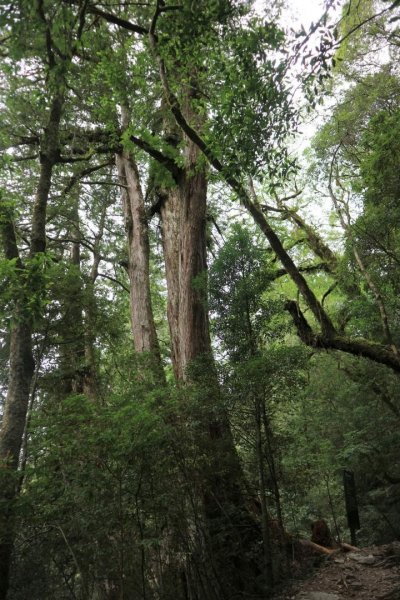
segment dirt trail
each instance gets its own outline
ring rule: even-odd
[[[365,548],[356,552],[345,553],[339,552],[323,559],[323,563],[306,579],[299,581],[293,581],[289,587],[275,596],[273,600],[338,600],[343,599],[372,600],[400,600],[400,541],[388,545]]]

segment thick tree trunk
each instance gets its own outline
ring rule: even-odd
[[[259,531],[255,531],[254,523],[246,509],[242,492],[243,476],[232,437],[226,411],[214,407],[219,385],[212,361],[206,302],[206,274],[205,215],[207,190],[205,168],[201,166],[200,153],[204,154],[218,171],[223,170],[221,163],[217,160],[189,121],[200,128],[202,119],[193,108],[190,97],[186,97],[184,112],[169,85],[165,63],[159,52],[155,32],[157,18],[161,13],[161,4],[157,2],[157,9],[149,31],[149,41],[157,61],[166,104],[186,138],[186,163],[180,186],[181,190],[179,276],[179,320],[180,366],[175,371],[182,372],[184,378],[193,380],[193,375],[188,369],[190,361],[196,361],[203,356],[208,356],[208,369],[198,373],[194,380],[209,391],[205,395],[205,419],[208,423],[209,444],[205,451],[209,462],[204,484],[204,506],[210,543],[211,565],[216,575],[216,581],[222,585],[222,597],[253,594],[261,591],[256,578],[260,572],[253,558],[256,553],[254,543],[259,541]],[[215,586],[210,591],[210,597],[219,597]],[[207,432],[203,420],[203,432]],[[198,203],[191,201],[192,196]]]
[[[20,313],[15,316],[15,321],[11,331],[10,342],[10,360],[8,390],[5,405],[0,436],[0,460],[4,462],[7,468],[16,469],[18,465],[19,455],[25,423],[26,412],[29,398],[31,380],[34,372],[34,364],[31,340],[31,325],[25,321],[23,315]]]
[[[178,381],[188,380],[187,370],[192,361],[203,356],[211,356],[211,347],[207,309],[206,222],[207,179],[204,171],[190,174],[190,169],[194,168],[196,157],[192,154],[196,149],[191,147],[191,158],[193,162],[181,179],[179,186],[169,191],[161,207],[162,235],[168,295],[168,318],[171,340],[171,356],[175,375]]]
[[[243,476],[231,432],[227,413],[222,406],[217,375],[212,356],[207,303],[206,220],[207,196],[207,171],[199,167],[199,150],[191,141],[187,141],[186,158],[186,168],[176,188],[167,191],[161,206],[162,234],[168,292],[168,318],[171,337],[171,354],[175,376],[178,382],[196,385],[201,391],[195,427],[199,456],[206,456],[205,464],[193,478],[202,480],[203,506],[207,531],[208,547],[201,560],[205,561],[198,573],[203,572],[202,583],[210,597],[219,598],[220,593],[213,577],[216,576],[225,593],[238,592],[253,586],[255,574],[259,575],[258,567],[249,564],[246,554],[250,555],[256,541],[260,536],[259,529],[246,510],[243,492],[244,486]],[[196,587],[196,582],[190,582],[190,586]]]
[[[211,356],[211,345],[209,329],[207,302],[207,273],[206,250],[206,217],[207,183],[206,174],[202,168],[197,172],[183,178],[181,189],[180,224],[179,291],[179,332],[181,369],[184,380],[187,376],[187,370],[192,361],[202,356]],[[196,168],[198,149],[189,143],[188,161],[189,169]]]

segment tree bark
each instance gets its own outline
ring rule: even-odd
[[[325,311],[292,259],[284,248],[279,238],[274,231],[265,217],[252,189],[254,197],[253,201],[246,195],[242,200],[246,208],[268,240],[272,249],[293,281],[320,325],[324,335],[329,336],[333,334],[335,330],[331,320]]]
[[[79,197],[77,193],[70,201],[73,205],[71,209],[71,225],[70,236],[73,241],[70,248],[70,263],[69,268],[72,272],[73,282],[65,291],[61,302],[63,314],[62,323],[62,333],[63,343],[60,348],[60,358],[59,365],[61,376],[61,382],[60,391],[63,398],[73,393],[80,394],[84,392],[85,364],[85,347],[82,335],[83,327],[83,285],[81,274],[80,232],[79,219]]]
[[[54,96],[51,104],[48,122],[45,128],[43,140],[40,150],[40,171],[38,184],[35,199],[31,229],[30,257],[36,256],[39,253],[44,252],[46,248],[46,237],[45,233],[47,205],[51,184],[53,168],[59,158],[59,129],[64,103],[64,92],[61,88]]]
[[[250,193],[244,186],[237,175],[229,173],[221,162],[195,129],[191,126],[183,113],[178,100],[169,87],[165,66],[161,57],[157,56],[159,65],[160,76],[168,106],[178,125],[187,136],[201,151],[210,163],[238,196],[244,206],[249,212],[268,240],[272,249],[293,281],[314,315],[322,330],[321,334],[315,334],[303,317],[297,318],[300,313],[296,303],[288,302],[287,307],[294,320],[300,337],[308,345],[318,348],[328,348],[337,349],[358,356],[365,356],[376,362],[387,366],[395,371],[400,373],[400,360],[396,353],[385,346],[364,340],[360,340],[338,335],[330,318],[293,261],[283,246],[279,238],[265,217],[251,185]],[[157,52],[156,43],[153,35],[152,46]]]
[[[278,205],[285,216],[287,218],[299,229],[304,232],[308,244],[315,255],[322,259],[327,268],[327,271],[334,274],[338,266],[338,261],[336,256],[315,229],[304,221],[304,219],[294,210],[286,207],[283,203],[278,201]]]
[[[206,251],[206,224],[207,180],[206,173],[198,168],[196,173],[189,175],[190,171],[196,168],[198,157],[198,150],[189,141],[188,148],[188,171],[181,184],[180,207],[180,244],[179,267],[179,331],[181,371],[185,380],[187,376],[187,370],[192,361],[201,356],[211,355],[211,342],[209,332],[209,326],[207,304],[207,274]]]
[[[231,433],[228,415],[221,405],[219,384],[212,354],[207,303],[206,217],[207,201],[207,169],[199,165],[200,151],[191,140],[185,139],[185,168],[175,188],[163,191],[161,206],[162,235],[168,293],[168,318],[171,337],[171,357],[177,384],[191,384],[201,389],[198,422],[195,428],[199,455],[206,456],[206,464],[193,478],[202,481],[203,507],[209,544],[207,552],[203,557],[209,571],[202,583],[206,588],[211,585],[211,571],[217,574],[221,586],[231,591],[245,590],[248,582],[254,580],[254,565],[250,565],[245,555],[259,539],[260,533],[258,527],[246,509],[243,493],[245,489],[243,475]],[[218,592],[209,590],[212,598]]]
[[[264,564],[265,578],[268,586],[271,588],[274,582],[274,577],[272,561],[272,553],[269,520],[270,520],[267,502],[267,491],[266,478],[264,466],[264,455],[262,445],[261,420],[262,422],[262,401],[258,393],[255,398],[256,443],[256,451],[259,475],[259,482],[261,505],[261,524],[263,543]]]
[[[15,308],[13,322],[10,333],[10,355],[8,388],[0,433],[0,504],[2,508],[0,512],[0,600],[5,600],[8,591],[10,566],[14,535],[14,526],[13,505],[18,484],[17,472],[29,401],[30,387],[34,371],[31,334],[31,324],[24,313],[22,300],[18,300]],[[1,216],[1,231],[5,257],[9,260],[15,260],[21,274],[21,280],[23,266],[20,260],[18,250],[14,228],[9,211],[3,210]]]
[[[155,326],[150,287],[150,250],[148,226],[144,198],[141,186],[138,168],[133,156],[128,151],[124,151],[116,156],[116,163],[119,177],[122,187],[122,197],[128,242],[128,274],[130,282],[130,303],[132,335],[136,352],[147,354],[150,361],[150,366],[159,380],[164,382],[164,374],[162,366],[159,344]],[[122,125],[125,130],[129,125],[129,113],[127,108],[122,106]]]
[[[179,309],[180,299],[180,271],[179,267],[180,247],[180,221],[181,191],[179,187],[176,187],[167,193],[165,192],[161,201],[161,210],[160,208],[162,238],[165,270],[168,296],[167,301],[167,316],[168,320],[171,344],[171,358],[174,374],[177,381],[183,380],[184,376],[182,369],[182,364],[180,344],[180,313]]]
[[[0,599],[5,600],[7,596],[11,558],[14,536],[14,515],[13,506],[18,485],[17,472],[25,425],[26,416],[29,402],[30,386],[34,371],[34,364],[31,339],[31,327],[29,323],[25,322],[21,313],[17,312],[10,336],[10,346],[9,385],[5,403],[0,439],[0,468],[2,472],[0,478],[0,503],[2,508],[0,512]]]

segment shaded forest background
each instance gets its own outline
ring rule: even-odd
[[[400,537],[399,289],[400,285],[400,105],[398,1],[327,2],[325,14],[308,31],[285,28],[280,3],[268,2],[261,8],[239,0],[160,1],[21,0],[0,3],[0,148],[0,298],[0,599],[209,600],[269,597],[275,584],[292,575],[297,566],[296,539],[310,536],[310,523],[324,517],[338,541],[349,540],[341,475],[344,468],[355,472],[360,513],[359,545],[386,543]],[[310,121],[316,133],[308,142]],[[304,152],[294,150],[300,139]]]

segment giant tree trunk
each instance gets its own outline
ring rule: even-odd
[[[168,294],[168,318],[171,340],[171,354],[174,372],[177,380],[185,381],[189,379],[188,368],[195,359],[212,356],[208,322],[206,276],[207,271],[206,256],[206,214],[207,180],[204,171],[190,175],[188,169],[178,187],[170,190],[161,208],[163,246]]]
[[[161,209],[162,231],[168,294],[168,316],[171,339],[171,354],[174,372],[178,382],[200,388],[198,412],[196,416],[197,423],[194,427],[199,456],[205,456],[205,463],[194,477],[201,480],[202,494],[202,509],[205,517],[207,544],[202,559],[208,566],[208,572],[197,566],[197,572],[202,574],[202,586],[208,590],[205,597],[219,598],[226,594],[254,591],[256,587],[254,580],[260,573],[258,566],[250,563],[249,558],[260,537],[259,529],[246,509],[243,491],[245,487],[239,459],[234,445],[227,414],[221,402],[217,373],[213,362],[207,305],[206,218],[207,200],[207,171],[199,166],[199,151],[194,143],[187,141],[185,170],[177,187],[166,192]],[[196,588],[196,583],[189,582],[189,587]]]

